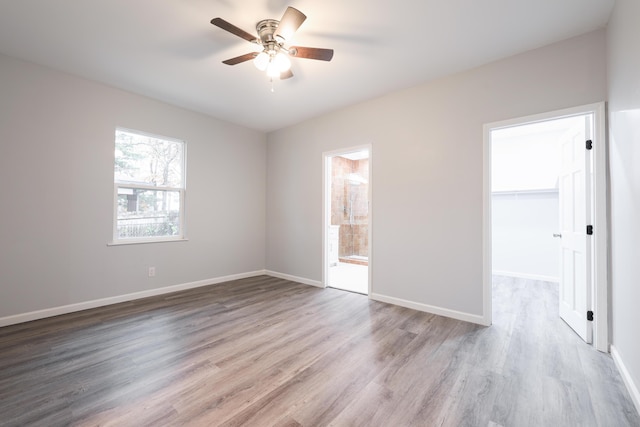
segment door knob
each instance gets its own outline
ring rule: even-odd
[[[553,237],[557,237],[560,238],[563,236],[559,233],[553,233]]]

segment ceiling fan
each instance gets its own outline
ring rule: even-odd
[[[258,69],[266,72],[271,81],[275,78],[286,79],[292,77],[290,57],[294,57],[327,61],[331,61],[333,54],[333,49],[328,49],[297,46],[288,46],[287,42],[306,19],[306,15],[292,7],[288,7],[281,20],[267,19],[259,21],[256,25],[257,37],[241,29],[218,17],[211,20],[212,24],[220,28],[257,45],[261,51],[252,52],[222,61],[226,65],[234,65],[252,60]]]

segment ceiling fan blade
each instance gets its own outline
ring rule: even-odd
[[[280,78],[282,80],[288,79],[294,76],[291,70],[287,70],[287,71],[281,73]]]
[[[306,15],[296,9],[292,7],[288,7],[279,23],[277,28],[274,34],[274,37],[279,36],[285,40],[289,40],[295,32],[301,25],[306,19]]]
[[[334,53],[333,49],[329,49],[306,47],[302,47],[294,46],[289,49],[290,55],[301,58],[320,60],[327,61],[331,61]]]
[[[216,26],[248,41],[252,42],[256,41],[257,37],[241,29],[218,17],[211,20],[211,23]]]
[[[257,52],[252,52],[243,55],[222,61],[225,64],[230,65],[234,65],[254,59],[258,54]]]

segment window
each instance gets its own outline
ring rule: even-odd
[[[118,128],[115,133],[114,194],[114,226],[113,243],[128,243],[179,240],[185,239],[184,212],[185,188],[185,142],[179,140]]]

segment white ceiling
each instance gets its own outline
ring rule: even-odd
[[[495,60],[604,27],[607,22],[615,0],[405,0],[401,1],[341,0],[240,0],[0,0],[0,53],[38,63],[262,131],[272,131],[323,113],[449,74],[472,68]],[[220,61],[252,51],[251,44],[210,24],[211,18],[220,17],[253,34],[256,22],[266,18],[280,19],[287,6],[296,7],[308,16],[296,34],[292,43],[303,46],[333,48],[336,52],[331,62],[293,58],[294,79],[275,82],[275,92],[271,94],[268,79],[249,62],[233,66],[224,65]]]

